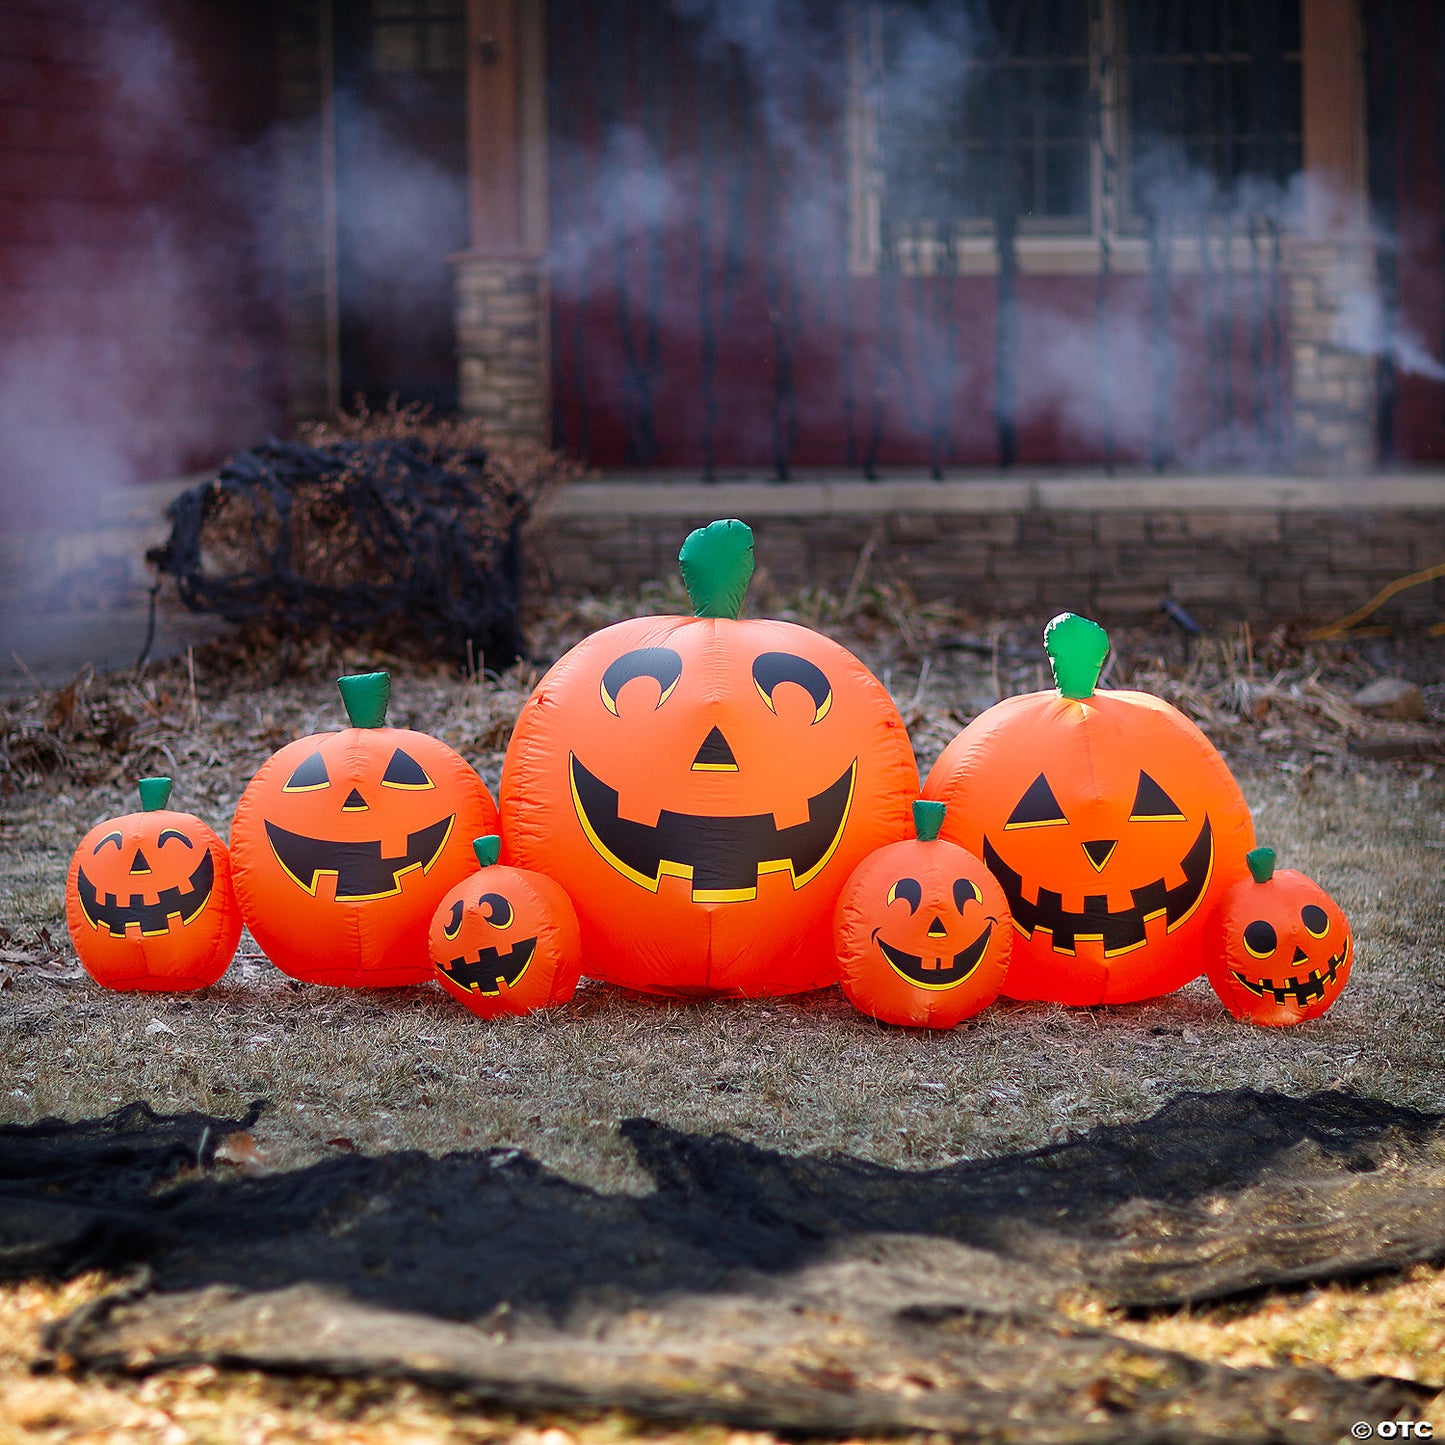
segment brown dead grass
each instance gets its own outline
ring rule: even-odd
[[[338,724],[335,675],[385,665],[395,673],[392,721],[438,733],[475,763],[495,792],[507,733],[541,666],[467,681],[411,659],[323,645],[293,661],[296,677],[278,683],[250,641],[132,676],[89,679],[0,709],[0,1080],[0,1118],[94,1115],[138,1096],[159,1108],[235,1112],[253,1096],[272,1104],[228,1168],[289,1168],[343,1149],[522,1147],[568,1177],[604,1190],[648,1187],[617,1131],[618,1119],[639,1113],[691,1132],[722,1131],[788,1151],[841,1151],[901,1167],[925,1167],[1054,1142],[1099,1124],[1145,1117],[1178,1090],[1351,1088],[1417,1107],[1445,1110],[1444,903],[1438,877],[1445,843],[1445,778],[1434,765],[1364,763],[1350,752],[1350,693],[1384,667],[1414,669],[1439,720],[1440,643],[1391,656],[1338,646],[1302,651],[1284,634],[1208,638],[1186,662],[1176,636],[1143,630],[1115,635],[1114,685],[1146,683],[1194,714],[1221,745],[1245,788],[1262,840],[1331,889],[1355,924],[1359,958],[1351,985],[1327,1017],[1292,1031],[1257,1031],[1230,1020],[1202,981],[1147,1005],[1093,1010],[1002,1004],[946,1035],[891,1029],[855,1013],[835,988],[777,1000],[668,1001],[592,984],[554,1012],[484,1025],[432,988],[366,992],[300,986],[275,971],[248,939],[223,983],[192,998],[104,994],[77,970],[63,927],[63,877],[71,848],[93,821],[133,808],[133,779],[160,770],[176,778],[175,803],[222,827],[254,769],[290,737]],[[102,1282],[26,1287],[0,1290],[0,1440],[521,1439],[544,1445],[637,1436],[622,1419],[518,1424],[416,1390],[273,1381],[190,1370],[132,1383],[27,1378],[36,1321],[62,1314]],[[898,698],[924,770],[964,721],[998,696],[1042,685],[1036,627],[975,620],[883,589],[842,602],[822,594],[760,600],[759,608],[821,626],[862,654]],[[1442,1273],[1422,1268],[1396,1280],[1109,1327],[1235,1364],[1296,1357],[1356,1375],[1384,1371],[1440,1385]],[[614,618],[680,606],[672,586],[538,612],[529,634],[544,657]]]

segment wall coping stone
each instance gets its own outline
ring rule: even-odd
[[[1445,510],[1445,471],[1432,470],[1311,478],[1272,474],[1117,474],[1111,477],[1050,472],[1031,475],[972,474],[938,482],[925,476],[899,475],[875,481],[804,474],[788,482],[737,477],[713,482],[663,474],[642,479],[618,474],[580,480],[560,490],[549,503],[542,518],[575,518],[628,515],[657,517],[738,516],[746,520],[769,516],[843,517],[864,515],[1111,511],[1145,512]]]

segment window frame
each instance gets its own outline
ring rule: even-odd
[[[1018,270],[1024,274],[1097,275],[1101,269],[1142,275],[1154,265],[1144,219],[1130,205],[1129,65],[1117,61],[1124,54],[1122,0],[1088,0],[1089,88],[1098,101],[1099,122],[1089,140],[1089,221],[1086,229],[1049,229],[1050,221],[1021,217],[1014,244]],[[849,271],[859,277],[882,273],[884,168],[880,141],[884,11],[887,0],[851,0],[847,8],[848,88],[846,136],[848,151]],[[957,223],[952,243],[952,265],[946,264],[950,246],[937,234],[937,223],[920,222],[916,234],[895,242],[900,275],[997,275],[1000,260],[992,221],[981,219]],[[1230,226],[1205,227],[1190,235],[1170,234],[1167,240],[1171,270],[1203,273],[1221,266],[1247,270],[1258,262],[1258,238]],[[1300,115],[1301,150],[1305,119]]]

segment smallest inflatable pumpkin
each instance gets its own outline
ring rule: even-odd
[[[857,1009],[887,1023],[950,1029],[995,1001],[1003,984],[1011,946],[1011,920],[1004,892],[976,855],[938,836],[947,810],[943,803],[919,800],[913,804],[916,839],[886,845],[866,857],[844,884],[835,915],[835,940],[844,992]]]
[[[139,780],[141,811],[97,824],[83,839],[72,857],[67,878],[66,912],[70,936],[83,966],[95,981],[111,989],[133,991],[187,991],[207,987],[223,976],[237,948],[242,921],[233,890],[228,849],[216,833],[197,817],[167,809],[172,780],[159,777]]]
[[[500,838],[489,834],[473,843],[480,870],[462,881],[443,898],[431,920],[428,943],[436,977],[444,990],[481,1018],[524,1014],[571,999],[579,980],[581,961],[580,929],[573,905],[561,886],[543,874],[499,864]]]
[[[1246,855],[1251,877],[1234,885],[1223,895],[1214,915],[1215,945],[1205,970],[1219,999],[1234,1017],[1265,1026],[1290,1026],[1322,1015],[1333,1003],[1347,982],[1353,962],[1352,932],[1342,910],[1318,884],[1296,870],[1275,871],[1275,851],[1259,847]]]

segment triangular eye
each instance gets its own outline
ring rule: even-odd
[[[383,786],[401,789],[416,790],[429,789],[435,785],[418,762],[403,750],[397,749],[393,754],[381,780]]]
[[[1028,788],[1004,825],[1006,830],[1033,827],[1049,826],[1067,823],[1067,819],[1044,775],[1040,774]]]
[[[1185,816],[1181,809],[1155,780],[1141,770],[1137,792],[1131,812],[1130,821],[1183,821]]]
[[[319,790],[329,786],[330,778],[320,751],[313,753],[302,762],[283,786],[282,792],[299,792]]]

